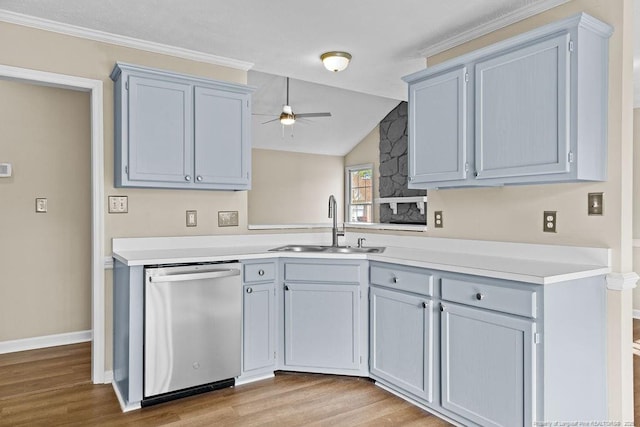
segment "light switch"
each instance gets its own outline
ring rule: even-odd
[[[128,196],[109,196],[108,199],[109,203],[108,212],[111,213],[128,213]]]
[[[595,215],[599,216],[603,215],[603,193],[588,193],[588,215],[592,216]]]
[[[48,209],[48,202],[47,198],[36,198],[36,213],[47,213]]]
[[[190,210],[186,211],[186,226],[189,227],[196,227],[197,225],[197,211],[195,210]]]

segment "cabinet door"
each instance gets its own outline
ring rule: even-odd
[[[249,95],[230,92],[200,87],[195,87],[195,167],[196,183],[201,185],[212,184],[232,185],[234,189],[249,188],[250,150],[250,139]]]
[[[388,382],[427,401],[432,402],[433,349],[432,312],[431,302],[428,298],[372,287],[370,303],[370,370],[372,375]]]
[[[275,300],[274,293],[275,287],[274,283],[262,283],[264,284],[244,285],[243,292],[243,372],[274,366],[275,362]]]
[[[466,151],[466,86],[465,81],[466,67],[462,67],[434,76],[410,85],[409,94],[409,185],[433,182],[465,179],[467,162]]]
[[[335,284],[326,285],[314,284],[285,284],[285,366],[305,368],[359,369],[360,348],[359,321],[360,317],[359,306],[359,286]]]
[[[185,183],[191,181],[192,169],[192,98],[191,85],[149,77],[129,76],[128,123],[128,177],[130,181],[147,182]]]
[[[501,178],[569,172],[569,81],[570,77],[569,34],[564,34],[476,64],[475,76],[476,106],[475,122],[476,170],[478,179],[489,178]]]
[[[533,424],[532,408],[535,395],[533,391],[533,375],[535,363],[533,343],[533,336],[535,325],[532,321],[488,311],[449,303],[442,303],[441,332],[441,363],[442,407],[483,426],[529,426]]]

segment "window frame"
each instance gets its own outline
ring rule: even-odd
[[[344,214],[345,222],[347,223],[352,222],[366,224],[371,224],[374,220],[374,213],[375,175],[374,163],[365,163],[363,164],[351,165],[345,167],[345,176],[344,183],[345,181]],[[370,169],[371,171],[371,203],[358,204],[358,206],[364,206],[371,205],[371,215],[370,222],[356,221],[350,221],[351,217],[350,215],[351,211],[351,173],[356,171]]]

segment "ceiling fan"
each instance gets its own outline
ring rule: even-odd
[[[277,118],[261,123],[265,124],[280,120],[278,121],[284,126],[289,126],[294,124],[298,118],[304,118],[327,117],[331,117],[331,112],[304,113],[297,114],[293,112],[292,108],[289,103],[289,76],[286,79],[286,103],[283,107],[281,114]]]

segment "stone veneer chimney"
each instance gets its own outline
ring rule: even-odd
[[[426,190],[407,189],[408,161],[407,155],[408,143],[408,127],[407,102],[403,101],[380,122],[380,147],[379,191],[381,198],[390,197],[426,196]],[[405,203],[397,205],[397,214],[394,215],[389,204],[380,204],[380,223],[415,223],[426,224],[425,215],[421,215],[415,203]]]

